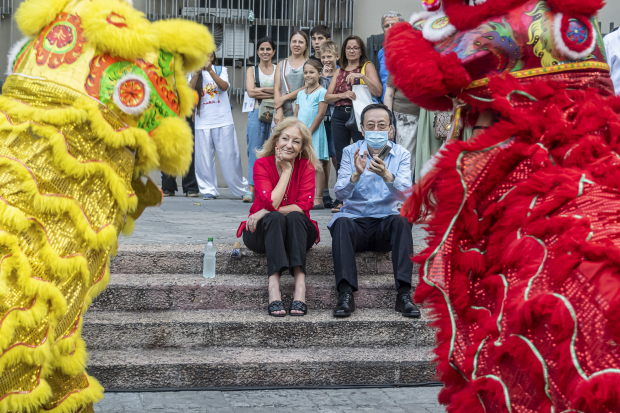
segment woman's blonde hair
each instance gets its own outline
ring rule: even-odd
[[[298,119],[294,117],[288,117],[279,122],[269,139],[265,142],[260,150],[257,150],[257,158],[275,156],[275,147],[280,138],[280,137],[284,130],[296,126],[298,129],[302,138],[301,158],[307,158],[317,171],[321,171],[322,167],[321,163],[318,159],[314,150],[312,142],[312,135],[306,125]]]

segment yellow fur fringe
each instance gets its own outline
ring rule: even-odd
[[[38,413],[40,409],[42,400],[47,400],[52,394],[51,386],[42,378],[40,384],[27,394],[11,394],[4,398],[0,403],[0,412]]]
[[[157,32],[151,23],[145,18],[144,14],[134,9],[124,1],[114,0],[91,0],[85,7],[81,14],[82,26],[90,44],[96,48],[98,53],[107,53],[113,56],[131,60],[142,58],[149,53],[156,51],[159,43]],[[126,25],[124,28],[108,23],[108,17],[117,22]],[[111,15],[113,13],[117,16]]]
[[[201,24],[185,20],[176,19],[158,21],[153,24],[159,33],[159,45],[161,49],[169,52],[182,55],[184,66],[185,73],[193,72],[204,66],[208,59],[208,54],[215,51],[215,43],[210,32]]]
[[[193,148],[193,144],[192,131],[188,123],[183,119],[175,117],[170,117],[162,120],[161,125],[151,133],[152,137],[160,151],[160,155],[159,164],[161,171],[172,176],[182,176],[186,174],[189,169]],[[171,139],[171,136],[176,136],[176,139]]]
[[[15,20],[20,30],[25,36],[32,37],[38,35],[41,30],[54,20],[61,11],[66,7],[70,0],[28,0],[21,4],[15,14]]]
[[[57,407],[50,410],[46,410],[46,413],[73,413],[81,407],[90,403],[94,403],[104,398],[104,389],[96,379],[91,376],[87,375],[89,385],[87,388],[72,394]]]

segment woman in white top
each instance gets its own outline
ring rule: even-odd
[[[274,87],[274,106],[277,111],[274,120],[276,125],[285,117],[294,116],[294,110],[293,105],[297,97],[297,93],[305,87],[305,83],[303,73],[303,66],[309,55],[309,42],[307,34],[302,31],[295,31],[292,35],[290,41],[290,56],[286,59],[278,63],[275,74]]]
[[[248,148],[248,170],[249,192],[243,197],[243,201],[249,203],[254,202],[254,191],[253,170],[254,164],[257,158],[256,152],[261,149],[264,143],[270,137],[270,128],[273,118],[265,122],[259,120],[259,108],[263,99],[274,99],[274,78],[275,66],[271,61],[275,53],[275,44],[271,38],[266,37],[258,40],[257,54],[260,59],[260,64],[256,67],[248,67],[246,74],[246,86],[249,97],[256,99],[255,103],[254,110],[248,113],[247,133],[246,137]],[[258,80],[255,76],[258,71]]]
[[[227,67],[213,66],[217,61],[212,52],[203,70],[195,73],[190,82],[190,86],[194,88],[199,94],[200,100],[195,112],[195,170],[199,188],[205,200],[214,199],[219,196],[215,160],[215,153],[217,152],[224,177],[232,194],[241,197],[248,191],[248,182],[243,176],[240,153],[227,90],[229,86]]]

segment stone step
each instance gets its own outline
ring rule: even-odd
[[[143,312],[90,312],[85,315],[82,333],[89,349],[104,350],[138,348],[143,349],[221,347],[275,348],[279,349],[315,347],[348,348],[364,347],[373,348],[384,348],[398,346],[432,346],[434,342],[434,329],[429,325],[428,310],[423,310],[423,316],[419,319],[406,318],[392,309],[358,309],[351,317],[342,319],[333,318],[330,310],[312,310],[304,317],[287,316],[282,318],[269,316],[266,311],[237,311],[223,310]]]
[[[121,244],[118,249],[117,256],[111,261],[111,274],[193,274],[202,273],[202,268],[204,245],[196,244],[183,245],[179,244]],[[218,244],[216,258],[216,274],[267,275],[266,254],[257,254],[244,247],[241,250],[241,257],[237,259],[231,258],[233,244]],[[390,253],[365,252],[356,254],[358,275],[373,275],[393,273]],[[307,254],[307,275],[317,275],[334,276],[334,270],[331,246],[315,245]],[[421,252],[423,247],[416,246],[414,250],[414,254]],[[414,265],[414,274],[417,274],[418,267]]]
[[[204,279],[201,274],[112,274],[108,287],[93,303],[89,311],[142,311],[165,310],[212,310],[219,309],[242,310],[265,310],[268,305],[268,277],[264,275],[218,275],[211,279]],[[357,308],[393,308],[396,296],[393,275],[359,275],[359,290],[355,295]],[[310,309],[319,310],[331,309],[336,305],[337,297],[334,277],[307,276],[306,281],[306,301]],[[286,274],[280,280],[283,299],[285,303],[290,303],[293,297],[294,279]],[[413,277],[414,289],[418,281],[418,277]]]
[[[120,389],[217,387],[334,385],[416,383],[436,381],[431,347],[402,346],[376,349],[358,348],[263,349],[231,347],[215,347],[199,349],[115,350],[91,350],[88,370],[107,390]]]

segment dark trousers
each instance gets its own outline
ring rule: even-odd
[[[336,106],[334,110],[331,120],[332,138],[334,141],[336,151],[337,171],[339,171],[344,148],[350,145],[352,139],[354,143],[364,138],[360,131],[352,131],[345,126],[351,115],[353,109],[352,106]]]
[[[255,232],[253,233],[246,229],[243,233],[244,244],[251,250],[258,253],[266,253],[269,277],[277,272],[281,274],[284,270],[289,269],[290,274],[294,275],[293,268],[299,265],[304,273],[306,272],[306,253],[313,245],[317,236],[317,229],[304,213],[298,212],[291,212],[285,216],[279,212],[270,212],[259,221]]]
[[[187,193],[191,191],[198,193],[199,189],[195,174],[195,145],[192,154],[192,159],[190,167],[188,173],[182,177],[182,182],[183,192]],[[172,176],[162,173],[162,190],[166,191],[177,192],[178,186],[176,181],[176,177]],[[192,131],[195,131],[195,127],[194,122],[191,121],[191,118],[186,119],[190,124]]]
[[[330,228],[332,236],[332,247],[336,280],[337,287],[343,280],[349,283],[354,291],[358,290],[357,270],[356,266],[355,253],[366,251],[387,252],[391,250],[396,290],[407,285],[411,285],[412,279],[413,263],[411,259],[413,252],[412,225],[407,219],[399,215],[392,215],[386,218],[358,218],[354,220],[349,218],[343,217],[338,218]]]

